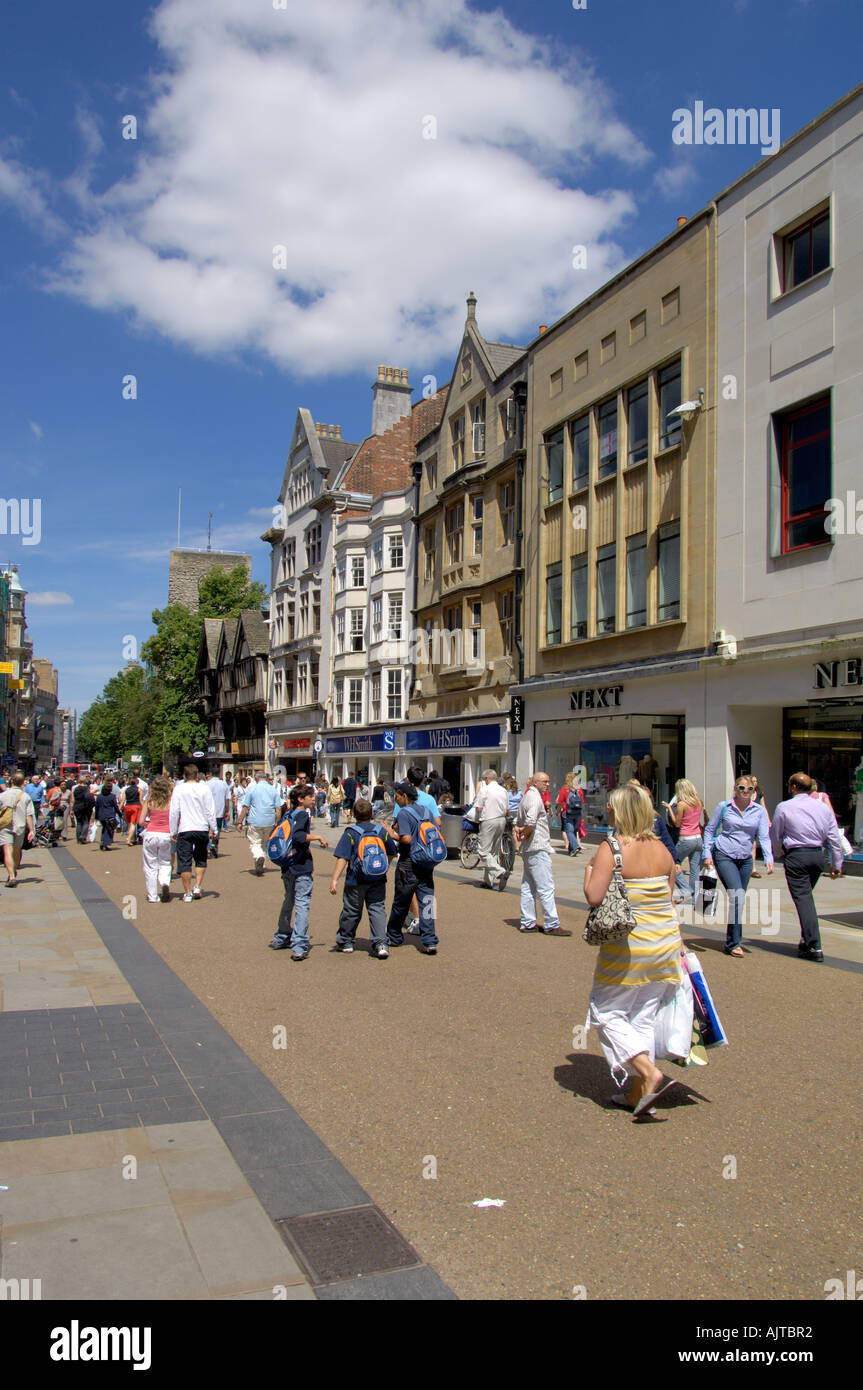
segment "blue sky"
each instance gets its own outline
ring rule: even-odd
[[[784,140],[855,85],[863,24],[856,0],[655,0],[591,0],[579,11],[567,0],[515,0],[499,6],[462,0],[286,0],[171,0],[128,7],[104,0],[45,7],[7,0],[0,77],[0,318],[4,327],[0,389],[0,495],[42,500],[40,544],[0,533],[0,563],[19,563],[36,651],[59,667],[61,702],[83,710],[122,663],[124,640],[149,636],[151,610],[167,601],[167,552],[176,543],[177,489],[183,487],[182,544],[203,547],[212,511],[214,548],[251,551],[255,578],[268,578],[268,550],[257,539],[276,498],[298,406],[359,441],[369,428],[377,363],[407,366],[416,391],[427,373],[446,380],[460,337],[468,291],[477,293],[479,326],[488,337],[523,343],[651,245],[761,157],[752,146],[674,146],[672,112],[695,106],[779,108]],[[573,245],[588,247],[587,269],[572,268]],[[127,374],[137,377],[137,400],[122,399]],[[137,139],[122,139],[123,117],[136,118]],[[283,269],[273,267],[275,246],[285,246]]]

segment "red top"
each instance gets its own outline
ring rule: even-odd
[[[149,820],[146,828],[149,833],[170,833],[170,825],[169,821],[170,811],[170,806],[156,809],[151,807],[149,811]]]

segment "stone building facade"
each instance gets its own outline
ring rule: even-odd
[[[249,580],[251,575],[251,557],[245,554],[226,552],[175,549],[170,552],[168,604],[180,604],[194,612],[198,612],[200,583],[212,570],[217,569],[228,572],[242,564]]]

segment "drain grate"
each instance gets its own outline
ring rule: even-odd
[[[376,1206],[363,1207],[284,1219],[275,1223],[286,1243],[304,1264],[314,1285],[325,1285],[351,1278],[419,1266],[423,1263],[417,1253]]]

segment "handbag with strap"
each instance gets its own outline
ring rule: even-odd
[[[629,900],[622,874],[621,847],[616,837],[610,836],[608,841],[614,857],[614,868],[611,880],[601,903],[590,909],[582,936],[586,944],[601,945],[606,942],[624,939],[636,925],[635,915]]]
[[[12,807],[8,807],[0,808],[0,830],[5,830],[12,826],[14,817],[14,813],[23,797],[25,793],[21,792]]]

